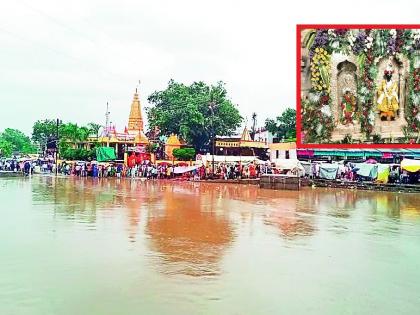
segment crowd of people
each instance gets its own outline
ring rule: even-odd
[[[126,177],[140,177],[150,179],[168,179],[172,178],[193,179],[197,180],[210,178],[217,179],[224,179],[255,178],[259,177],[263,168],[258,165],[252,163],[244,165],[237,163],[217,163],[214,168],[214,175],[212,165],[205,166],[201,165],[195,166],[182,162],[174,165],[166,162],[154,164],[149,161],[143,161],[142,163],[134,165],[130,167],[122,163],[74,162],[64,161],[58,165],[58,173],[64,175],[70,175],[84,177],[90,176],[95,177],[115,177],[119,178]]]
[[[166,162],[156,163],[145,161],[128,166],[124,163],[87,161],[59,161],[57,170],[54,159],[47,158],[34,160],[16,159],[7,159],[0,160],[0,171],[21,172],[26,175],[37,173],[57,173],[65,176],[94,177],[106,178],[110,177],[123,178],[170,179],[195,180],[214,179],[230,180],[241,179],[257,179],[263,174],[282,174],[296,176],[303,176],[315,179],[337,179],[345,181],[379,181],[379,179],[361,175],[359,171],[361,163],[344,162],[328,163],[314,162],[310,163],[301,161],[302,165],[289,169],[283,169],[271,163],[258,163],[254,162],[246,163],[233,162],[229,163],[214,163],[214,174],[212,162],[205,165],[191,165],[191,163],[181,162],[170,163]],[[419,182],[419,172],[411,173],[403,169],[398,164],[388,165],[389,169],[384,182],[410,184]]]
[[[9,160],[0,160],[0,171],[19,172],[21,172],[26,175],[32,174],[34,169],[34,165],[32,161],[28,160],[25,160],[19,161],[16,159],[13,159]]]

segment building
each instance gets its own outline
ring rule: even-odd
[[[275,142],[274,139],[275,141],[274,135],[269,131],[266,128],[262,127],[263,128],[258,128],[255,133],[254,139],[255,141],[264,142],[265,144],[269,144]]]
[[[101,146],[111,147],[114,148],[118,160],[124,160],[124,153],[136,152],[137,155],[141,155],[142,159],[150,159],[150,155],[146,151],[146,147],[149,143],[149,140],[144,132],[144,124],[141,105],[138,93],[136,88],[131,105],[128,119],[128,123],[123,132],[118,132],[115,126],[105,126],[103,131],[100,137],[89,137],[84,144],[85,148],[89,149],[94,147],[99,144]]]
[[[247,127],[245,127],[241,135],[235,136],[217,136],[215,140],[215,155],[218,156],[255,157],[263,160],[267,160],[267,148],[268,148],[267,144],[263,141],[252,140]]]
[[[295,142],[286,142],[284,143],[273,143],[269,144],[269,149],[270,161],[273,161],[279,159],[297,159],[297,155],[296,144]]]

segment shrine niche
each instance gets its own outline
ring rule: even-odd
[[[364,29],[301,29],[300,91],[301,116],[299,129],[302,143],[406,143],[420,140],[417,135],[420,129],[420,29],[374,29],[370,28]]]
[[[339,118],[339,122],[344,125],[350,124],[354,124],[356,118],[357,110],[357,103],[356,96],[357,92],[356,69],[357,71],[356,65],[352,63],[347,61],[339,63],[337,67],[338,68],[337,83],[337,98],[339,103],[339,107],[338,111],[340,112]]]
[[[377,66],[378,71],[375,83],[376,89],[374,97],[375,117],[374,129],[375,133],[385,135],[391,137],[403,137],[403,127],[407,125],[405,117],[406,90],[407,78],[409,63],[407,59],[403,57],[399,60],[392,56],[390,57],[384,57],[379,60]]]
[[[343,139],[346,135],[350,134],[354,137],[357,136],[361,137],[360,125],[358,121],[357,81],[357,75],[358,69],[356,65],[356,60],[354,56],[348,56],[341,54],[333,54],[332,57],[331,86],[332,110],[334,122],[334,129],[332,133],[332,137],[333,141]]]

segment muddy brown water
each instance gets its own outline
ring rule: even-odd
[[[137,180],[56,178],[44,176],[29,178],[0,178],[0,314],[303,314],[417,314],[420,306],[420,195],[412,194],[309,188],[298,191],[282,191],[266,190],[250,185],[179,182],[144,182]]]

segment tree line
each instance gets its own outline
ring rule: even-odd
[[[176,134],[196,152],[208,152],[212,139],[216,136],[231,136],[237,131],[244,119],[240,114],[237,104],[233,103],[229,97],[224,83],[220,81],[213,85],[209,85],[201,81],[188,85],[170,80],[166,89],[153,92],[148,98],[149,106],[146,110],[149,126],[148,136],[153,142],[148,147],[149,152],[159,152],[159,140],[172,134]],[[100,124],[90,123],[85,126],[81,126],[71,122],[57,124],[56,120],[45,119],[36,121],[33,126],[31,139],[18,130],[8,128],[0,134],[0,151],[2,156],[10,156],[13,152],[32,153],[39,151],[44,152],[52,144],[58,144],[60,156],[66,159],[85,159],[94,158],[94,150],[88,150],[72,147],[74,143],[86,141],[89,136],[99,137]],[[275,119],[267,119],[264,127],[280,140],[293,140],[296,136],[296,113],[294,109],[288,108]],[[187,159],[193,154],[191,150],[182,150],[176,153],[182,159]],[[255,128],[256,113],[253,114],[254,124],[251,128]],[[255,135],[255,129],[251,134]]]

